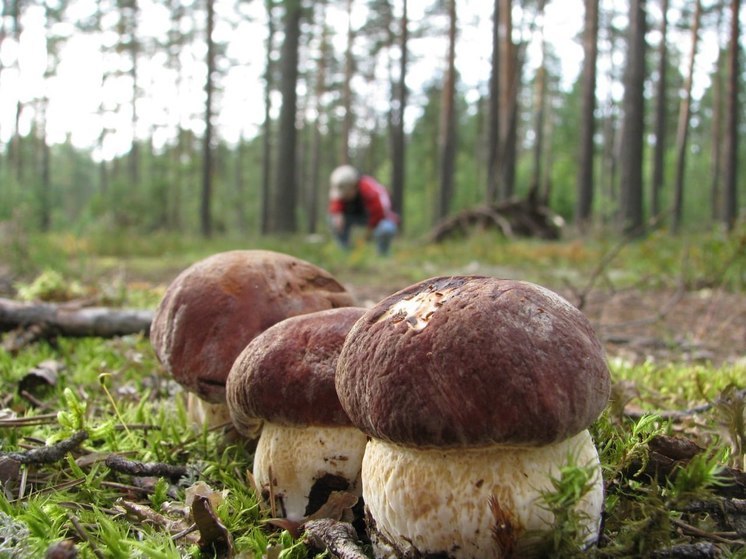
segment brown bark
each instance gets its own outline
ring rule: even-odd
[[[500,153],[498,162],[499,182],[498,200],[503,201],[509,199],[514,194],[515,184],[515,168],[517,152],[516,148],[517,132],[517,102],[519,82],[519,65],[517,59],[517,49],[512,38],[512,0],[500,0],[500,37],[501,41],[500,56],[500,86],[501,90],[500,99]]]
[[[327,60],[329,56],[329,34],[326,22],[326,3],[322,3],[320,19],[322,25],[318,60],[316,65],[315,104],[316,117],[312,132],[310,166],[310,180],[308,196],[308,233],[316,233],[318,218],[320,170],[322,137],[321,126],[321,115],[323,111],[322,97],[327,90],[326,78],[327,72]]]
[[[400,54],[398,80],[395,86],[394,102],[392,104],[392,134],[391,139],[392,157],[392,167],[391,184],[393,209],[402,216],[404,215],[404,194],[406,150],[404,120],[408,93],[406,83],[408,60],[408,11],[407,0],[403,0],[402,11],[399,28],[399,46]]]
[[[680,102],[676,141],[677,157],[677,162],[674,186],[674,200],[672,220],[672,231],[678,232],[682,221],[684,194],[684,176],[686,161],[686,152],[691,114],[692,83],[693,81],[694,65],[697,53],[700,22],[702,9],[700,0],[696,0],[695,11],[691,31],[691,41],[692,41],[687,73],[684,85],[684,95]]]
[[[498,196],[498,170],[500,147],[499,143],[500,137],[500,37],[499,29],[500,21],[500,0],[494,0],[493,17],[492,50],[489,98],[488,123],[488,135],[487,186],[485,200],[486,204],[496,203]]]
[[[453,194],[453,183],[455,167],[456,143],[455,98],[455,81],[456,77],[455,66],[456,20],[456,0],[449,0],[448,4],[449,20],[447,66],[443,87],[440,118],[439,135],[439,183],[438,202],[435,215],[437,220],[444,218],[449,212],[451,199]]]
[[[285,0],[283,3],[285,8],[284,21],[284,37],[281,56],[281,87],[282,103],[279,120],[278,153],[276,161],[275,186],[272,200],[270,232],[277,233],[293,233],[297,231],[296,209],[297,195],[296,174],[297,138],[296,120],[297,112],[297,94],[300,30],[302,11],[300,0]]]
[[[270,210],[270,188],[271,176],[272,142],[271,99],[271,94],[274,87],[274,81],[273,76],[274,66],[272,58],[275,30],[275,24],[273,13],[274,0],[264,0],[267,13],[268,28],[267,47],[265,61],[264,117],[262,131],[262,141],[263,149],[262,158],[261,209],[260,230],[262,234],[267,234],[269,230]]]
[[[645,54],[646,47],[645,40],[645,0],[630,0],[627,60],[624,78],[624,88],[622,134],[620,149],[620,223],[622,231],[627,234],[640,235],[643,231],[643,153]]]
[[[593,186],[594,138],[596,126],[595,112],[596,104],[596,85],[599,17],[598,12],[598,0],[585,0],[585,21],[583,38],[584,56],[582,83],[582,95],[579,168],[578,168],[575,219],[576,224],[582,227],[588,223],[591,217],[593,198]]]
[[[24,303],[0,297],[0,332],[20,327],[29,327],[33,325],[44,325],[53,333],[66,336],[77,337],[87,336],[112,337],[137,333],[148,334],[153,315],[151,310],[121,309],[102,307],[84,307],[76,306],[72,303],[63,304],[41,303]]]
[[[664,182],[664,163],[666,131],[666,97],[667,87],[666,80],[668,51],[667,47],[668,9],[669,0],[661,0],[661,14],[662,18],[660,31],[661,37],[658,52],[658,78],[656,92],[655,139],[653,158],[653,167],[651,185],[651,200],[650,214],[655,217],[660,213],[660,195]]]
[[[353,117],[352,110],[352,92],[351,85],[354,69],[354,59],[353,54],[354,34],[352,24],[352,10],[353,0],[347,0],[347,43],[345,55],[344,78],[342,88],[342,98],[344,114],[343,118],[339,159],[341,165],[350,163],[350,149],[349,144],[352,126]]]
[[[201,231],[204,237],[209,238],[212,234],[211,204],[212,200],[212,161],[213,157],[212,142],[212,118],[213,110],[212,103],[214,90],[213,75],[215,68],[215,46],[212,38],[214,25],[214,0],[206,0],[206,10],[207,14],[206,33],[207,53],[206,57],[207,73],[205,85],[205,129],[203,141],[202,182],[200,211]]]
[[[737,175],[738,157],[739,96],[739,41],[740,27],[739,23],[740,9],[740,0],[731,0],[731,19],[728,64],[728,78],[725,120],[726,124],[724,154],[724,164],[723,207],[722,218],[729,231],[734,229],[738,214],[738,179]]]

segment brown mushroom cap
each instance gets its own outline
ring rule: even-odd
[[[225,401],[225,382],[233,362],[249,341],[272,325],[288,317],[320,310],[354,305],[353,298],[328,272],[308,262],[285,254],[261,250],[236,250],[216,254],[194,264],[178,275],[170,285],[156,311],[150,333],[150,340],[160,361],[181,385],[207,402],[220,403]]]
[[[349,333],[338,361],[336,384],[341,403],[355,425],[373,437],[409,447],[477,447],[495,444],[537,446],[566,439],[591,425],[606,405],[610,391],[610,377],[602,346],[585,315],[556,293],[531,283],[478,276],[459,276],[428,279],[381,300],[360,319]]]
[[[353,324],[366,312],[364,308],[348,307],[310,313],[290,318],[276,324],[252,340],[236,360],[229,375],[226,387],[227,401],[232,421],[240,433],[245,425],[247,431],[254,432],[257,419],[290,426],[352,426],[340,403],[336,392],[334,378],[338,356],[345,338]]]

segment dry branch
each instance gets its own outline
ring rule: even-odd
[[[428,241],[436,243],[453,236],[466,235],[471,229],[494,229],[507,237],[531,237],[554,240],[559,238],[560,234],[559,217],[548,208],[539,205],[534,200],[510,200],[499,204],[478,206],[464,210],[440,222],[433,228],[428,237]]]
[[[67,304],[39,303],[26,303],[0,297],[0,332],[11,330],[20,327],[26,328],[37,325],[45,325],[47,329],[57,334],[74,337],[90,336],[109,337],[138,333],[148,334],[153,315],[151,310],[131,309],[120,309],[104,307],[84,307]]]
[[[308,521],[303,525],[308,542],[315,548],[328,550],[332,557],[339,559],[366,559],[366,556],[359,544],[357,534],[352,524],[331,519],[325,518]]]

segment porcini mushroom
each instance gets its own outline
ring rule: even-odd
[[[339,351],[350,328],[365,312],[364,308],[348,307],[317,312],[289,318],[271,327],[251,341],[236,360],[227,380],[227,403],[234,424],[239,431],[252,431],[259,420],[264,422],[255,453],[253,473],[256,482],[266,497],[271,496],[280,506],[280,514],[294,521],[300,521],[323,505],[332,490],[346,491],[360,496],[360,468],[367,437],[351,424],[337,397],[334,378]]]
[[[288,317],[315,311],[354,305],[353,297],[328,272],[310,263],[286,254],[262,250],[238,250],[218,253],[193,264],[178,275],[168,287],[155,313],[150,332],[150,340],[160,362],[191,395],[189,413],[196,422],[218,423],[230,419],[225,404],[225,383],[233,362],[249,341],[267,328]]]
[[[531,550],[522,548],[529,538],[551,530],[554,517],[541,503],[541,493],[549,490],[570,456],[577,465],[592,469],[592,485],[577,504],[586,543],[597,537],[603,500],[603,488],[598,454],[587,429],[605,407],[610,391],[610,378],[603,348],[585,315],[560,296],[532,283],[479,276],[458,276],[427,279],[385,298],[366,312],[348,334],[338,361],[336,384],[339,398],[352,423],[372,437],[366,448],[361,475],[369,530],[377,557],[407,557],[500,558],[519,548],[521,557],[531,557]]]

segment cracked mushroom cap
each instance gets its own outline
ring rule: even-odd
[[[585,315],[558,294],[532,283],[479,276],[453,276],[428,279],[404,289],[380,301],[359,320],[348,335],[338,361],[336,383],[339,399],[354,424],[372,437],[411,447],[477,447],[499,444],[537,447],[569,438],[589,426],[605,407],[610,393],[610,377],[603,348]]]
[[[215,254],[192,265],[176,277],[168,288],[156,311],[150,331],[150,339],[159,360],[181,385],[204,400],[213,403],[224,403],[226,378],[235,359],[250,340],[274,324],[291,316],[327,309],[354,305],[353,297],[328,272],[308,262],[285,254],[262,250],[237,250]]]
[[[349,331],[355,322],[365,313],[365,308],[347,307],[316,312],[290,318],[276,324],[252,340],[235,361],[228,378],[226,387],[228,407],[234,424],[239,432],[255,432],[257,419],[287,426],[353,426],[338,400],[334,379],[339,352]]]

